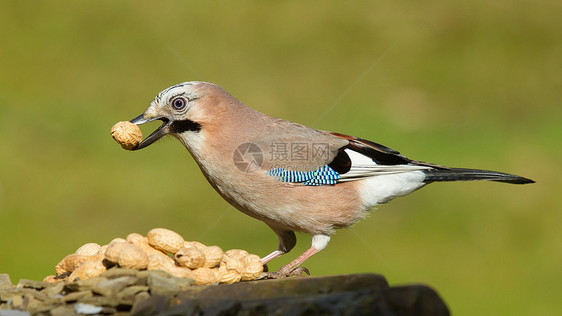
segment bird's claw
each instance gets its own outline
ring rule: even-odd
[[[302,276],[303,273],[310,276],[310,271],[305,267],[299,267],[294,269],[289,273],[288,277],[289,276]]]
[[[290,270],[281,268],[279,271],[271,272],[267,272],[267,279],[280,279],[284,278],[302,276],[303,273],[310,275],[310,273],[308,269],[304,267],[300,267]]]

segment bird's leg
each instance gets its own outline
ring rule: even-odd
[[[261,259],[263,265],[272,260],[288,252],[295,246],[296,242],[296,237],[293,231],[285,230],[278,229],[271,227],[277,235],[279,242],[278,249],[266,256]]]
[[[282,267],[279,271],[270,273],[268,274],[268,278],[281,278],[291,276],[299,275],[304,272],[310,275],[308,269],[299,266],[305,261],[315,254],[319,252],[325,248],[330,240],[330,236],[326,235],[314,235],[312,239],[312,246],[301,255],[297,258],[288,264]]]
[[[268,263],[270,261],[286,253],[286,252],[280,250],[276,250],[262,258],[261,259],[262,265],[264,265]]]

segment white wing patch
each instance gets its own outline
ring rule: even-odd
[[[350,149],[343,150],[346,152],[351,160],[351,169],[347,173],[341,174],[338,182],[353,181],[376,176],[397,174],[426,169],[431,169],[431,167],[410,164],[402,165],[381,165],[377,164],[369,157]]]

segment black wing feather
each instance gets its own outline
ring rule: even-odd
[[[483,180],[495,181],[516,184],[534,183],[535,181],[520,176],[494,171],[476,169],[456,168],[452,168],[420,161],[412,160],[402,155],[397,151],[383,145],[367,140],[355,137],[337,133],[330,133],[334,135],[348,140],[349,144],[342,148],[338,154],[329,166],[341,174],[349,171],[351,166],[351,160],[344,150],[348,148],[370,158],[376,163],[380,165],[418,165],[432,168],[422,170],[426,175],[425,183],[448,181],[460,181]]]

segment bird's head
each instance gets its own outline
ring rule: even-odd
[[[167,134],[176,136],[191,132],[197,133],[201,130],[202,126],[209,117],[209,104],[215,103],[213,99],[222,88],[210,83],[193,81],[178,84],[170,87],[162,91],[158,94],[144,113],[133,119],[129,122],[139,125],[152,121],[159,120],[163,122],[161,126],[143,140],[132,150],[138,150],[148,146]]]

